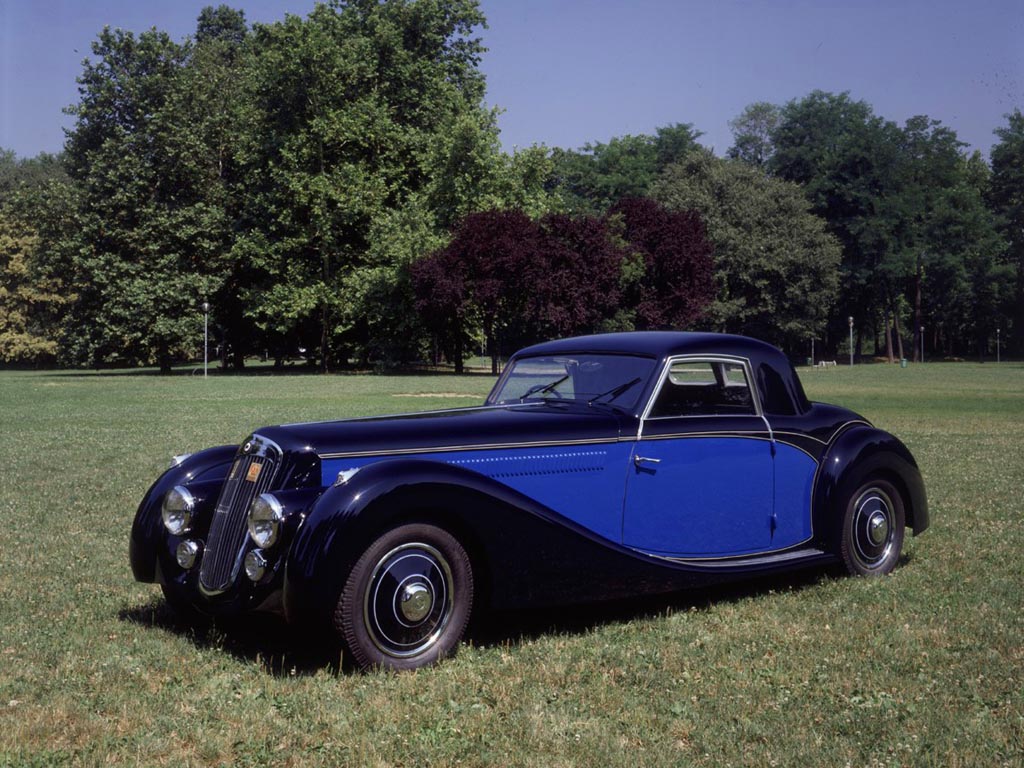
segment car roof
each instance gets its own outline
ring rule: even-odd
[[[519,351],[515,357],[550,355],[591,353],[643,355],[658,358],[689,354],[717,354],[741,357],[777,359],[782,354],[777,348],[755,339],[738,335],[697,332],[642,331],[600,334],[562,339],[533,345]]]

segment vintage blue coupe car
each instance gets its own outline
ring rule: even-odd
[[[838,563],[855,575],[887,574],[897,563],[907,526],[917,535],[930,524],[925,492],[915,461],[901,441],[847,409],[808,401],[792,366],[778,349],[750,338],[717,334],[644,332],[565,339],[523,349],[512,358],[483,406],[414,414],[262,428],[236,446],[220,446],[177,458],[144,496],[131,530],[130,561],[137,580],[160,583],[169,605],[185,614],[220,615],[267,609],[335,636],[359,666],[418,667],[455,651],[474,610],[574,603],[667,592],[803,566]]]

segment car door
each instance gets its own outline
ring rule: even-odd
[[[714,558],[762,552],[771,546],[773,521],[773,461],[771,436],[760,409],[748,361],[733,358],[688,356],[671,359],[663,371],[660,386],[644,414],[628,477],[623,513],[623,540],[626,545],[654,554],[684,558]]]

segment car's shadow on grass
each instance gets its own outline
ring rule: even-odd
[[[831,577],[832,570],[820,567],[750,580],[667,594],[643,596],[595,604],[494,613],[484,618],[468,638],[474,645],[481,646],[514,644],[535,640],[549,634],[582,634],[604,625],[654,619],[674,613],[708,610],[716,606],[785,591],[797,591],[815,586]]]
[[[583,634],[601,626],[657,618],[675,612],[710,610],[716,606],[777,593],[798,591],[814,587],[835,577],[838,569],[817,567],[697,590],[577,606],[510,611],[491,611],[476,618],[465,640],[479,648],[495,646],[511,647],[552,634]],[[147,604],[122,610],[119,614],[121,620],[185,636],[198,647],[226,652],[243,661],[257,663],[269,674],[276,676],[312,675],[325,671],[332,674],[346,674],[356,671],[329,639],[311,637],[308,632],[290,626],[277,616],[266,614],[248,616],[225,622],[189,623],[178,617],[161,597]],[[912,560],[912,553],[902,553],[898,567],[905,567]]]

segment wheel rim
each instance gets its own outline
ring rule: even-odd
[[[868,569],[876,568],[886,561],[892,551],[895,531],[893,505],[891,498],[883,491],[875,486],[863,492],[857,499],[852,522],[853,528],[853,541],[856,558]]]
[[[409,543],[392,549],[379,560],[370,577],[364,600],[364,614],[366,627],[373,642],[379,650],[392,657],[405,658],[425,653],[437,643],[451,616],[454,595],[451,569],[446,559],[435,547],[422,543]]]

